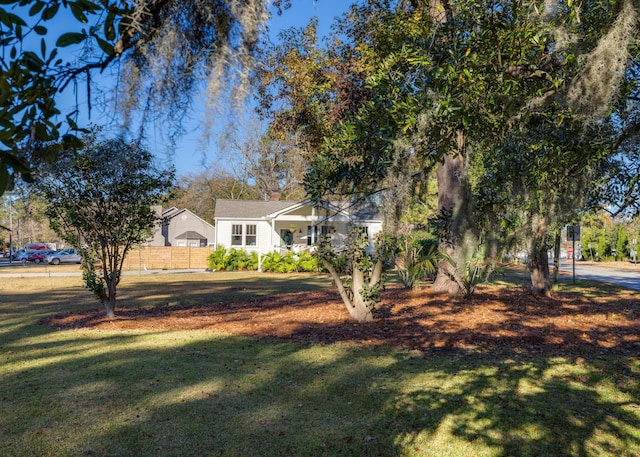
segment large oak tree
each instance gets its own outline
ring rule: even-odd
[[[53,160],[55,156],[73,146],[80,147],[79,111],[89,115],[93,106],[106,105],[109,112],[119,110],[118,121],[143,129],[150,119],[163,119],[169,138],[182,133],[182,122],[195,94],[203,91],[214,101],[225,87],[240,95],[246,88],[255,49],[268,14],[268,3],[263,0],[148,0],[140,1],[118,0],[5,0],[0,3],[0,43],[3,49],[0,64],[0,193],[11,185],[13,173],[21,173],[29,179],[30,164],[43,159]],[[96,80],[106,77],[111,89],[98,104]],[[77,101],[70,109],[58,99],[63,91],[74,93]],[[287,0],[271,2],[276,9],[287,5]],[[63,31],[53,25],[65,23]]]
[[[633,1],[589,2],[588,9],[573,1],[447,2],[449,1],[369,1],[353,8],[340,24],[336,35],[346,52],[332,54],[349,59],[341,68],[355,68],[367,97],[354,110],[332,125],[312,163],[307,182],[309,192],[316,195],[334,191],[373,192],[388,184],[387,178],[394,175],[421,178],[425,168],[437,166],[441,227],[440,242],[447,255],[440,268],[435,287],[455,293],[464,287],[462,275],[470,259],[488,249],[477,249],[491,236],[478,225],[478,207],[471,183],[479,177],[470,172],[475,158],[500,150],[504,173],[510,163],[544,164],[527,168],[527,180],[516,174],[508,175],[507,181],[519,181],[524,192],[521,210],[528,225],[532,258],[531,271],[535,290],[547,294],[549,277],[546,261],[549,229],[558,220],[558,200],[543,197],[561,176],[561,171],[548,180],[549,172],[561,167],[573,174],[574,182],[586,183],[585,193],[601,181],[594,179],[593,170],[601,170],[607,152],[602,146],[604,132],[592,127],[605,124],[625,87],[625,70],[631,63],[628,50],[634,39],[638,7]],[[582,199],[567,193],[563,197],[563,206],[579,206]],[[523,150],[528,149],[528,158],[521,162]],[[633,122],[625,131],[632,132]]]

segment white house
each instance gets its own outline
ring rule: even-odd
[[[345,238],[350,227],[359,226],[368,236],[371,244],[382,227],[383,221],[381,215],[373,208],[362,205],[344,204],[339,205],[327,203],[321,206],[315,206],[308,200],[300,202],[289,201],[233,200],[217,199],[214,221],[216,245],[227,249],[234,248],[264,254],[275,251],[284,251],[288,250],[299,251],[308,249],[324,235],[332,233],[337,240]]]
[[[166,223],[157,229],[152,240],[147,244],[151,246],[174,246],[205,247],[215,245],[215,230],[214,226],[187,209],[180,209],[173,207],[162,211],[160,209],[160,215],[166,219]]]

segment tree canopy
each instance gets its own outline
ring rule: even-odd
[[[13,173],[20,173],[29,180],[30,165],[44,159],[51,160],[61,152],[81,145],[78,135],[83,132],[78,116],[84,105],[77,101],[71,109],[59,104],[58,97],[65,90],[77,91],[86,86],[86,112],[94,105],[95,80],[102,74],[118,82],[114,91],[101,101],[120,111],[123,124],[142,128],[150,118],[159,117],[166,120],[171,134],[181,134],[181,121],[195,93],[202,89],[214,99],[226,85],[238,93],[244,90],[261,29],[268,15],[267,3],[262,0],[188,0],[111,1],[71,0],[3,0],[0,4],[0,43],[3,49],[0,64],[0,193],[10,186]],[[279,0],[273,3],[276,8],[286,7],[288,3]],[[61,32],[60,23],[66,24]]]
[[[121,138],[102,140],[93,133],[84,137],[84,148],[66,153],[56,162],[47,166],[38,177],[38,186],[49,203],[47,212],[52,228],[68,243],[79,249],[83,258],[83,275],[86,285],[94,292],[104,305],[108,316],[114,316],[116,301],[116,292],[124,259],[132,247],[150,239],[153,230],[163,221],[154,207],[165,200],[173,184],[174,170],[155,167],[153,155],[135,143],[125,141]]]
[[[526,225],[531,249],[546,257],[551,227],[584,206],[587,195],[602,195],[597,186],[608,186],[602,176],[614,177],[614,164],[629,163],[630,154],[613,160],[619,139],[632,137],[637,130],[635,110],[636,27],[639,4],[630,0],[610,1],[438,1],[369,0],[356,3],[337,25],[331,43],[322,51],[311,38],[312,26],[288,39],[277,52],[282,78],[267,81],[276,88],[269,94],[289,101],[274,116],[274,125],[278,125],[278,115],[296,119],[298,130],[319,134],[305,182],[307,191],[318,199],[327,194],[367,194],[394,187],[402,205],[401,187],[416,187],[437,167],[441,245],[449,245],[448,256],[458,266],[439,269],[439,278],[451,292],[461,287],[461,271],[472,256],[488,252],[487,242],[506,229],[512,233]],[[510,208],[511,225],[500,228],[485,222],[507,214],[487,211],[486,201],[496,202],[495,195],[503,195]],[[352,93],[362,95],[350,110],[342,111],[338,80],[360,82],[351,86]],[[536,270],[547,261],[541,257],[531,276],[541,275],[540,291],[547,291],[548,272]],[[305,63],[312,56],[318,71],[299,71],[291,62]],[[634,195],[624,184],[638,185],[621,177],[619,194]],[[312,106],[314,116],[304,116]]]

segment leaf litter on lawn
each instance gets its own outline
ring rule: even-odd
[[[452,297],[424,288],[411,290],[395,287],[385,288],[374,322],[358,323],[351,320],[338,295],[333,291],[323,291],[288,293],[244,301],[222,302],[194,306],[125,308],[120,309],[116,318],[107,318],[101,309],[56,315],[42,320],[44,324],[58,328],[83,328],[99,330],[173,330],[193,329],[324,343],[347,342],[368,345],[388,345],[424,351],[452,348],[468,350],[538,352],[565,354],[593,350],[625,354],[640,353],[640,301],[637,294],[623,292],[607,297],[588,297],[566,292],[555,292],[552,297],[533,296],[519,287],[478,286],[476,293],[470,297]]]

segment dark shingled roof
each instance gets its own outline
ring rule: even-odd
[[[253,219],[261,218],[267,215],[290,207],[299,203],[294,201],[274,201],[252,200],[240,200],[216,199],[215,218]]]
[[[296,201],[276,201],[254,200],[239,200],[217,199],[216,204],[215,217],[220,218],[243,219],[260,219],[267,215],[272,214],[298,205],[302,202]],[[364,203],[353,203],[345,202],[343,203],[331,202],[332,206],[341,210],[361,220],[370,220],[381,219],[382,217],[378,210],[374,206]]]
[[[197,232],[193,231],[187,231],[175,237],[177,239],[205,239],[207,238]]]

